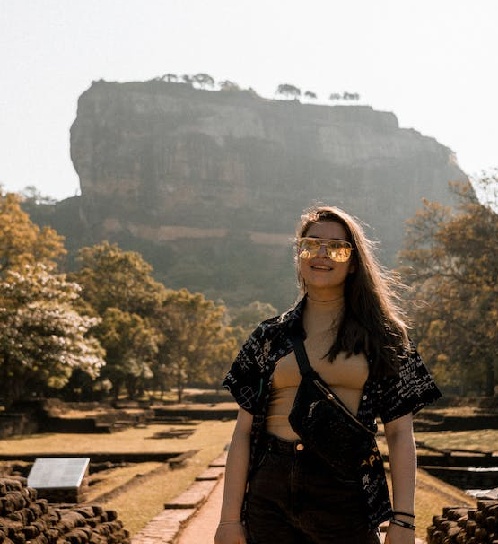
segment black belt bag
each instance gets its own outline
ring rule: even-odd
[[[359,421],[354,415],[330,389],[327,384],[311,366],[301,336],[293,337],[294,350],[302,378],[288,419],[294,431],[301,437],[303,444],[326,460],[329,465],[342,475],[353,476],[360,466],[364,459],[368,459],[375,445],[375,433]]]

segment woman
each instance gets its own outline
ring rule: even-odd
[[[373,544],[379,543],[378,528],[381,521],[390,520],[386,541],[392,544],[414,544],[414,504],[416,457],[411,416],[425,405],[439,398],[440,393],[408,338],[407,327],[395,302],[394,283],[380,267],[359,223],[344,211],[334,207],[314,207],[303,215],[296,233],[296,264],[302,297],[294,308],[280,316],[261,323],[242,348],[224,382],[240,406],[226,467],[224,496],[220,522],[215,537],[215,544]],[[294,431],[288,419],[301,378],[293,347],[293,336],[301,333],[310,364],[355,417],[373,432],[377,430],[375,419],[379,415],[384,424],[392,483],[392,506],[388,496],[382,460],[374,441],[369,455],[360,467],[345,475],[313,453]]]

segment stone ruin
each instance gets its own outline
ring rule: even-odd
[[[0,544],[130,544],[130,537],[116,511],[107,511],[98,505],[51,504],[45,499],[38,498],[38,493],[34,488],[28,487],[26,478],[15,476],[7,478],[0,478]]]
[[[498,501],[492,500],[477,500],[476,508],[458,507],[445,507],[442,511],[442,515],[434,516],[433,521],[433,525],[427,529],[427,544],[498,544]]]

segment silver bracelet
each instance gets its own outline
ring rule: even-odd
[[[395,518],[391,518],[389,522],[400,527],[412,530],[414,531],[415,529],[415,525],[405,521]]]

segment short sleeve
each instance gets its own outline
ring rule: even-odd
[[[382,382],[379,403],[379,414],[382,421],[386,423],[409,413],[415,414],[425,406],[434,402],[441,397],[441,393],[421,358],[413,345],[411,350],[401,361],[397,376],[389,378]]]
[[[222,383],[223,387],[229,391],[241,408],[243,408],[253,415],[257,414],[261,409],[262,400],[265,381],[265,372],[269,347],[264,333],[265,325],[263,322],[250,336],[242,347]]]

